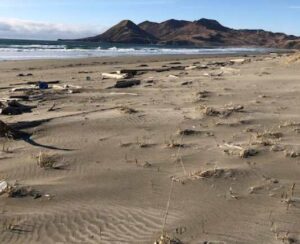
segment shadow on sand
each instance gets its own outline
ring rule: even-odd
[[[17,135],[15,139],[20,140],[22,140],[29,144],[33,146],[40,147],[53,150],[68,151],[73,151],[76,149],[61,148],[53,146],[41,144],[35,141],[31,138],[32,134],[30,133],[24,132],[21,130],[33,128],[38,126],[42,124],[50,121],[50,119],[46,119],[48,120],[27,121],[22,122],[18,122],[9,126],[14,130],[16,135]]]

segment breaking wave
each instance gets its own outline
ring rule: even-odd
[[[63,43],[59,42],[43,43],[9,43],[7,40],[5,44],[0,42],[0,60],[13,60],[36,59],[48,59],[71,58],[97,57],[110,56],[115,56],[154,55],[174,55],[178,54],[182,55],[211,54],[224,54],[247,53],[267,52],[271,50],[267,49],[259,48],[192,48],[155,46],[145,46],[101,44],[101,45],[94,43],[89,44],[85,43]]]

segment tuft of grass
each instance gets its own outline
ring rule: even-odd
[[[172,238],[167,235],[165,232],[164,234],[162,234],[160,238],[158,239],[160,240],[155,241],[154,244],[183,244],[180,240],[176,238]]]
[[[228,117],[234,113],[237,112],[243,112],[244,110],[244,106],[240,105],[236,105],[232,106],[233,105],[228,105],[224,107],[218,108],[211,107],[203,105],[202,104],[199,108],[202,114],[208,116],[215,117],[219,117],[224,118]]]
[[[166,140],[165,143],[166,148],[183,148],[185,146],[182,142],[178,142],[178,141],[171,137],[170,138],[167,142]]]
[[[48,153],[42,152],[41,152],[37,155],[36,160],[37,158],[37,165],[42,168],[47,169],[62,169],[66,166],[64,164],[60,163],[58,163],[59,157],[56,155],[52,155]]]
[[[1,139],[2,148],[1,146],[1,151],[5,153],[12,153],[11,146],[12,142],[12,138],[11,138],[7,136],[5,138],[4,137],[2,141]]]

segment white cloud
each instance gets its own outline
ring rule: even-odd
[[[16,19],[0,19],[0,38],[5,38],[28,39],[32,39],[55,40],[61,38],[70,38],[68,39],[86,37],[96,35],[102,33],[106,28],[103,26],[96,26],[88,25],[90,26],[75,25],[71,25],[55,23],[38,22],[26,20]]]

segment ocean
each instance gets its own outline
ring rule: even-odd
[[[0,60],[20,60],[43,59],[83,58],[88,57],[102,57],[106,56],[110,57],[140,55],[172,55],[181,54],[185,55],[201,54],[205,55],[210,54],[237,54],[241,53],[246,54],[271,52],[271,49],[261,48],[250,48],[245,47],[237,48],[196,48],[177,46],[169,46],[149,45],[145,46],[141,45],[117,44],[101,43],[72,42],[58,41],[41,41],[19,40],[0,39]]]

